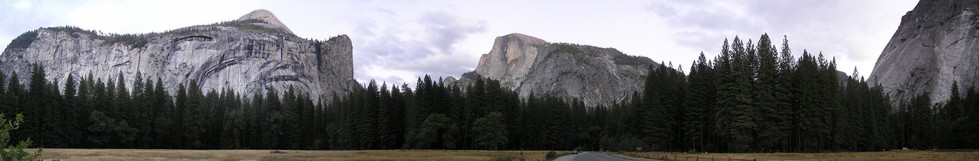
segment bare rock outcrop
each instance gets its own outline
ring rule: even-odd
[[[948,99],[953,82],[958,82],[961,89],[966,89],[971,86],[979,85],[979,53],[979,15],[976,14],[979,9],[979,0],[921,0],[915,8],[904,15],[900,26],[886,46],[877,61],[868,82],[872,84],[879,84],[890,97],[893,104],[923,93],[930,93],[933,102],[944,101]]]
[[[587,106],[608,105],[614,102],[629,98],[632,93],[642,89],[643,82],[649,66],[657,64],[650,59],[644,57],[630,56],[622,53],[616,49],[564,43],[550,43],[538,38],[516,33],[495,38],[494,46],[489,53],[482,55],[475,71],[464,74],[461,79],[448,78],[447,84],[463,86],[470,84],[476,75],[500,81],[501,86],[517,91],[521,98],[526,98],[532,94],[539,96],[543,95],[582,100]]]
[[[126,76],[126,83],[131,86],[137,71],[146,79],[156,80],[160,78],[171,93],[175,92],[179,84],[186,84],[195,79],[203,90],[219,90],[229,88],[243,94],[263,93],[272,88],[283,91],[291,86],[300,92],[307,93],[314,99],[330,99],[335,94],[345,94],[361,86],[353,79],[352,50],[351,40],[347,36],[342,35],[323,40],[304,39],[293,34],[267,10],[257,10],[237,20],[206,25],[192,26],[159,33],[137,34],[104,34],[72,27],[57,27],[43,28],[28,32],[15,39],[0,56],[0,70],[8,74],[17,72],[25,83],[32,63],[42,64],[47,72],[46,78],[63,84],[69,74],[77,78],[90,74],[99,79],[114,79],[120,73]]]

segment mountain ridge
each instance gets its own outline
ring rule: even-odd
[[[100,79],[114,79],[117,74],[124,74],[127,83],[130,87],[137,72],[150,79],[161,78],[170,93],[176,92],[178,85],[187,85],[190,80],[197,80],[202,90],[218,90],[229,88],[241,93],[263,93],[274,88],[280,92],[292,87],[301,92],[310,93],[314,100],[320,98],[328,99],[336,95],[341,95],[361,87],[353,78],[352,45],[350,38],[344,34],[324,40],[311,40],[295,36],[269,12],[264,10],[256,10],[236,20],[184,27],[159,33],[131,34],[104,34],[75,27],[48,27],[26,32],[12,41],[0,56],[0,71],[7,73],[28,73],[30,64],[35,62],[44,65],[48,79],[64,82],[68,74],[78,78],[89,73]]]

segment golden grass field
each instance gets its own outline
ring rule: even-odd
[[[386,160],[449,161],[487,161],[499,156],[509,156],[517,160],[520,156],[520,151],[489,151],[467,150],[386,150],[340,151],[296,150],[278,150],[285,153],[273,153],[274,150],[181,150],[137,149],[44,149],[40,159],[50,160],[55,159],[66,161],[119,161],[142,160],[167,160],[188,161],[192,160],[199,161],[260,161],[297,160],[355,161],[368,160]],[[524,158],[529,161],[534,160],[544,160],[547,151],[524,151]]]
[[[975,150],[970,150],[966,151],[897,151],[875,152],[847,152],[825,153],[705,153],[694,154],[674,153],[652,152],[625,152],[626,155],[655,159],[674,160],[682,161],[684,160],[697,161],[709,161],[712,159],[717,161],[740,160],[738,161],[749,160],[768,161],[772,160],[777,161],[799,160],[840,161],[979,161],[979,151]]]

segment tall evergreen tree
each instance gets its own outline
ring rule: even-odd
[[[661,101],[660,91],[663,87],[658,84],[666,82],[659,81],[664,79],[665,75],[660,75],[664,73],[658,70],[666,70],[664,65],[657,68],[649,67],[642,96],[633,93],[634,105],[636,108],[636,114],[635,118],[639,119],[639,126],[632,127],[639,127],[638,135],[642,137],[645,145],[654,150],[669,150],[669,143],[671,140],[669,127],[671,126],[668,110]]]
[[[733,91],[731,106],[725,108],[729,109],[733,119],[728,130],[729,144],[730,151],[741,152],[752,150],[749,148],[754,147],[754,134],[756,133],[757,125],[753,119],[757,117],[754,106],[754,100],[752,99],[753,93],[751,89],[753,71],[752,66],[753,58],[750,53],[746,50],[742,42],[736,36],[732,46],[733,53],[731,63],[731,67],[732,71],[729,76],[732,82],[730,89]]]
[[[80,120],[85,120],[88,112],[79,106],[81,101],[88,101],[86,100],[79,99],[81,92],[77,89],[79,88],[73,75],[69,74],[66,79],[63,95],[63,105],[65,112],[65,116],[66,120],[75,120],[73,121],[66,121],[63,127],[59,127],[66,129],[64,134],[73,134],[76,136],[84,134],[84,123]],[[76,147],[82,144],[82,137],[64,136],[63,139],[66,147]]]
[[[688,148],[703,151],[711,149],[713,143],[712,139],[714,134],[712,129],[714,124],[713,120],[714,116],[713,114],[716,97],[716,90],[714,71],[712,66],[707,60],[702,52],[697,61],[694,62],[690,70],[688,87],[689,91],[687,96],[688,102],[685,115],[685,128],[684,135],[689,143]]]
[[[173,146],[179,148],[187,148],[188,136],[186,135],[188,127],[186,126],[188,118],[188,92],[183,84],[179,84],[177,94],[175,101],[174,123],[171,124],[171,130],[176,136],[175,142]]]
[[[771,151],[780,148],[776,145],[785,137],[785,131],[780,129],[781,127],[776,124],[784,122],[784,115],[775,112],[779,101],[776,97],[776,91],[778,84],[779,73],[777,56],[778,54],[772,45],[770,39],[766,33],[759,39],[757,49],[758,60],[757,78],[753,88],[755,93],[754,97],[758,114],[761,114],[761,117],[756,118],[758,125],[758,137],[763,139],[759,139],[758,148],[764,151]]]
[[[783,39],[782,49],[778,61],[778,77],[776,78],[775,95],[776,101],[772,113],[768,118],[774,120],[774,127],[769,130],[774,130],[781,134],[781,139],[777,143],[778,149],[785,151],[793,151],[798,150],[793,146],[800,137],[799,129],[797,125],[798,123],[797,105],[798,100],[794,87],[796,82],[794,81],[796,61],[792,54],[791,50],[788,44],[787,35]]]
[[[44,135],[45,132],[51,130],[48,120],[41,119],[48,117],[48,113],[51,111],[48,104],[53,100],[49,97],[45,69],[36,63],[32,63],[30,68],[32,68],[30,77],[28,94],[25,100],[25,106],[22,112],[27,118],[25,121],[25,127],[21,129],[24,135],[31,136],[35,136],[34,138],[36,145],[44,146],[48,144],[47,141],[51,139],[50,135]]]

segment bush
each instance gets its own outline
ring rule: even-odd
[[[42,150],[40,148],[32,154],[24,150],[30,146],[31,140],[21,141],[15,146],[13,145],[9,145],[8,141],[10,140],[10,131],[18,129],[23,121],[23,114],[17,114],[14,120],[9,121],[4,118],[3,114],[0,114],[0,147],[3,147],[0,150],[0,160],[9,161],[26,161],[35,160],[35,158],[39,156]]]
[[[557,158],[557,153],[555,151],[551,151],[547,153],[546,154],[545,158],[548,160],[553,160]]]

